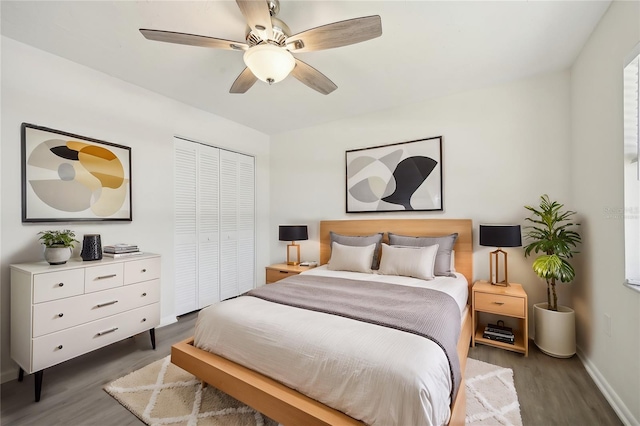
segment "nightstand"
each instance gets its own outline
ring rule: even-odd
[[[281,263],[279,264],[274,264],[266,267],[266,284],[270,284],[278,281],[289,276],[297,275],[310,269],[315,266],[311,266],[288,265],[285,263]]]
[[[479,343],[521,353],[528,357],[528,310],[527,295],[520,284],[510,283],[507,287],[492,285],[485,281],[476,281],[472,289],[472,309],[473,325],[475,332],[472,336],[472,347]],[[479,320],[481,312],[519,319],[519,329],[514,329],[515,340],[514,344],[505,343],[483,338],[483,334],[486,324]]]

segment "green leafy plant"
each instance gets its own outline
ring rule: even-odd
[[[573,228],[580,225],[571,221],[576,212],[568,210],[563,212],[564,205],[550,199],[546,194],[540,197],[540,207],[525,206],[531,213],[531,217],[524,219],[532,225],[525,226],[525,239],[530,241],[524,248],[526,258],[533,253],[544,253],[535,259],[532,266],[536,274],[547,282],[548,309],[557,311],[556,281],[569,282],[575,278],[575,270],[568,261],[578,251],[573,251],[581,241],[581,236]]]
[[[41,236],[39,238],[46,247],[74,247],[78,240],[74,239],[75,235],[73,231],[69,230],[55,231],[57,230],[49,230],[37,233]]]

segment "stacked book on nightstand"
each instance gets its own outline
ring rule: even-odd
[[[144,253],[140,252],[137,245],[128,244],[120,243],[122,244],[109,245],[103,247],[103,253],[105,257],[119,258],[140,255]]]
[[[511,328],[500,325],[488,324],[485,328],[483,334],[483,338],[501,342],[511,344],[515,344],[515,337]]]

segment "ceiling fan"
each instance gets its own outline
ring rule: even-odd
[[[278,0],[235,0],[248,24],[246,35],[246,43],[198,35],[150,29],[139,29],[143,36],[150,40],[180,44],[231,50],[244,51],[244,61],[247,66],[237,78],[231,87],[230,93],[244,93],[251,88],[258,79],[271,84],[281,81],[291,73],[294,77],[309,87],[325,95],[334,91],[337,87],[332,81],[313,67],[294,57],[291,53],[308,52],[345,46],[369,40],[378,37],[382,34],[381,19],[379,15],[368,16],[336,22],[291,35],[288,26],[276,16],[280,9]]]

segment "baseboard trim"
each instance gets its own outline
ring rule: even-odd
[[[176,316],[175,315],[171,315],[169,316],[168,316],[161,318],[160,323],[158,326],[158,328],[160,328],[177,322],[178,321]]]
[[[633,415],[624,403],[597,368],[586,356],[580,347],[577,347],[577,355],[582,362],[587,372],[593,380],[605,398],[609,403],[623,423],[628,426],[632,426],[639,425],[640,423]]]
[[[18,378],[18,369],[11,369],[8,371],[3,372],[0,376],[0,383],[4,383]]]

